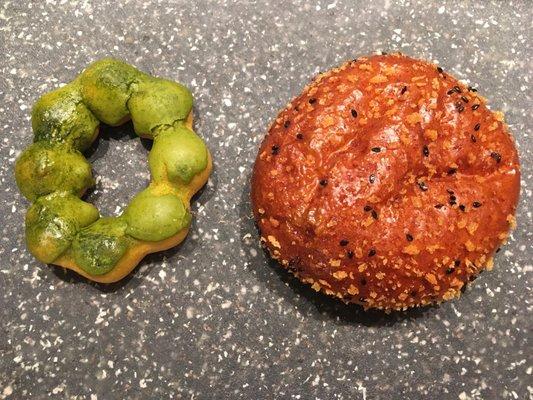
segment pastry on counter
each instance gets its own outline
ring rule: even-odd
[[[260,148],[255,164],[252,181],[253,210],[265,249],[285,268],[314,289],[348,302],[360,304],[366,308],[397,310],[439,302],[460,296],[462,290],[482,272],[493,268],[493,255],[506,240],[515,223],[514,217],[519,193],[520,175],[517,151],[501,112],[492,112],[477,90],[464,84],[437,65],[398,54],[365,56],[319,75],[274,120]]]
[[[74,80],[65,86],[44,95],[37,101],[32,110],[32,124],[35,142],[25,149],[16,162],[15,171],[16,182],[23,195],[32,202],[26,216],[26,238],[28,249],[40,261],[68,268],[91,280],[104,283],[116,282],[129,274],[146,254],[164,250],[176,246],[186,237],[191,222],[190,199],[206,182],[212,169],[211,156],[203,141],[192,129],[192,96],[188,89],[178,83],[148,75],[125,63],[114,59],[103,59],[92,64]],[[149,186],[134,197],[120,216],[102,218],[95,207],[80,198],[94,183],[91,167],[83,154],[97,137],[100,122],[115,126],[123,123],[131,118],[136,134],[154,141],[148,159],[152,179]]]

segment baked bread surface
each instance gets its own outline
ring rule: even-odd
[[[485,99],[434,64],[397,54],[362,57],[318,76],[276,117],[261,146],[255,163],[252,180],[252,203],[262,242],[272,257],[314,289],[369,308],[399,309],[438,302],[459,296],[462,289],[484,269],[492,269],[494,252],[507,238],[515,223],[514,215],[519,194],[520,175],[517,151],[501,113],[488,110]]]

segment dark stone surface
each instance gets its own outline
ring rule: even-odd
[[[294,2],[274,1],[71,1],[4,1],[0,7],[0,131],[0,199],[2,203],[0,259],[0,398],[130,399],[139,398],[450,399],[526,399],[532,394],[531,326],[531,139],[531,2],[361,1]],[[524,173],[517,231],[496,258],[494,271],[483,274],[461,299],[436,307],[396,314],[366,313],[356,306],[344,306],[297,283],[268,260],[259,247],[250,212],[248,194],[251,166],[270,119],[318,72],[358,56],[381,50],[400,50],[411,56],[435,60],[446,70],[478,87],[494,109],[502,109],[518,144]],[[30,108],[39,95],[73,79],[91,60],[110,55],[122,58],[149,72],[184,82],[195,96],[195,130],[207,141],[217,166],[208,185],[194,201],[195,221],[189,237],[179,248],[147,257],[131,277],[111,287],[96,285],[35,261],[25,249],[22,226],[27,203],[19,194],[13,180],[14,159],[31,140]],[[132,195],[149,181],[145,148],[128,127],[107,130],[89,155],[100,181],[90,197],[104,214],[118,213]]]

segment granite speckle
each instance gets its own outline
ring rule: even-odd
[[[427,399],[524,399],[532,396],[531,319],[532,226],[531,191],[532,160],[531,123],[531,4],[527,1],[316,1],[177,1],[6,1],[0,5],[0,40],[3,56],[0,62],[0,158],[0,200],[5,208],[0,217],[0,357],[0,399],[55,398],[75,399],[148,398]],[[259,144],[271,119],[316,73],[371,52],[399,50],[411,56],[429,59],[475,87],[489,100],[492,108],[504,111],[519,148],[523,178],[517,230],[496,258],[494,271],[483,274],[460,299],[441,306],[388,315],[339,304],[304,287],[270,261],[259,247],[248,200],[250,171]],[[28,204],[19,194],[13,179],[14,159],[31,140],[30,109],[40,95],[69,81],[88,63],[103,56],[117,56],[150,73],[184,82],[195,96],[195,129],[206,141],[214,156],[215,170],[209,182],[193,203],[195,217],[190,235],[179,248],[147,257],[128,279],[111,286],[91,284],[70,273],[35,262],[24,246],[23,218]],[[149,182],[146,158],[149,142],[135,140],[131,125],[107,130],[88,154],[99,180],[89,197],[105,215],[119,214],[133,194]]]

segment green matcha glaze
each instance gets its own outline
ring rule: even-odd
[[[36,258],[45,263],[51,263],[70,247],[72,240],[80,229],[96,221],[99,217],[98,210],[93,205],[89,204],[66,192],[57,192],[41,197],[29,208],[26,217],[26,239],[29,250]]]
[[[43,95],[35,104],[32,110],[32,126],[34,133],[34,141],[63,142],[69,143],[77,150],[83,151],[89,147],[95,137],[96,130],[99,124],[97,119],[82,101],[79,84],[75,81],[63,87]]]
[[[174,122],[186,119],[192,107],[193,99],[189,90],[180,84],[167,80],[155,78],[149,78],[140,83],[131,97],[128,102],[128,106],[134,126],[135,132],[140,135],[153,137],[153,133],[154,128],[164,125],[172,125]]]
[[[120,125],[129,115],[129,111],[127,107],[127,103],[132,93],[132,86],[136,81],[140,81],[147,78],[147,76],[133,67],[123,62],[112,59],[104,59],[95,62],[86,68],[80,77],[81,91],[84,101],[90,109],[100,121],[110,125]]]
[[[95,275],[101,275],[111,271],[125,253],[132,241],[126,234],[127,224],[123,218],[109,217],[107,218],[102,218],[80,231],[77,235],[72,244],[72,250],[71,254],[78,266],[88,273]]]
[[[191,130],[181,124],[170,128],[161,132],[155,137],[153,146],[148,156],[150,168],[154,181],[158,181],[167,180],[175,184],[184,185],[190,183],[193,178],[207,168],[208,158],[207,149],[203,141]]]
[[[31,201],[35,200],[40,196],[57,191],[66,191],[80,196],[88,187],[94,186],[94,182],[91,170],[91,166],[80,152],[67,145],[44,142],[36,142],[26,149],[17,160],[15,166],[15,176],[17,184],[23,195]]]
[[[124,212],[124,216],[128,223],[127,233],[136,239],[148,241],[158,241],[166,239],[176,234],[190,224],[191,216],[181,199],[174,193],[169,193],[165,191],[158,194],[158,190],[152,187],[149,187],[134,197]]]
[[[15,164],[15,179],[22,194],[33,202],[26,215],[26,239],[28,248],[35,257],[44,263],[55,263],[74,269],[78,266],[96,281],[107,282],[120,278],[129,271],[139,254],[160,248],[139,242],[158,242],[176,236],[176,243],[181,237],[176,235],[188,228],[192,220],[188,203],[191,181],[208,168],[208,150],[204,143],[185,123],[194,103],[190,90],[178,83],[150,76],[119,60],[103,59],[88,66],[84,72],[67,85],[41,96],[32,109],[32,126],[34,133],[34,142],[22,152]],[[149,158],[152,181],[148,187],[133,198],[121,216],[101,219],[95,206],[78,199],[94,182],[90,165],[81,152],[88,149],[96,136],[100,122],[115,126],[124,122],[131,116],[136,134],[155,139]],[[121,262],[116,274],[105,275]],[[193,189],[197,190],[198,184],[195,180]]]

